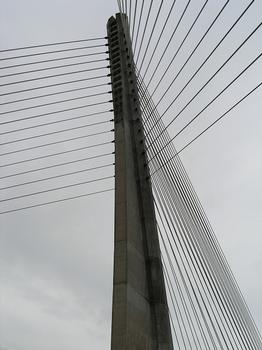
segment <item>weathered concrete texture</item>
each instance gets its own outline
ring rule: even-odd
[[[115,121],[116,175],[115,208],[115,233],[112,328],[112,335],[111,350],[173,350],[165,288],[155,218],[151,185],[148,179],[148,170],[145,166],[146,158],[140,108],[136,82],[132,61],[132,53],[128,34],[124,32],[120,15],[115,18],[111,17],[108,23],[109,49],[110,54]]]

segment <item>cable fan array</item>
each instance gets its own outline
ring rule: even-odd
[[[0,213],[5,214],[107,192],[113,190],[114,176],[114,155],[113,120],[111,99],[109,66],[106,37],[54,43],[1,50],[0,55],[1,66],[0,71],[0,113],[1,137],[0,166],[1,170],[0,183]]]
[[[126,34],[131,38],[134,55],[134,67],[136,71],[145,137],[148,161],[153,189],[162,256],[173,336],[174,348],[183,349],[262,349],[261,337],[234,277],[182,163],[179,154],[189,147],[204,134],[223,119],[227,117],[252,95],[258,92],[262,84],[261,77],[255,74],[261,65],[261,18],[256,19],[254,13],[257,9],[257,1],[247,1],[237,5],[234,1],[215,2],[207,0],[194,3],[190,1],[119,1],[118,4]],[[195,125],[194,135],[189,140],[182,139],[182,146],[177,150],[172,142]],[[215,108],[219,102],[224,108]]]

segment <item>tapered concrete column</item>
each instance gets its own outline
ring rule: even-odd
[[[147,167],[140,107],[131,46],[129,36],[124,31],[120,14],[108,20],[108,33],[115,121],[116,180],[115,189],[115,231],[114,254],[113,301],[111,350],[172,350],[173,348],[164,281],[152,194],[151,184]]]

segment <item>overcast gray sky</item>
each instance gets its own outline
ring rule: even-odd
[[[111,308],[113,241],[113,192],[102,195],[6,215],[0,218],[0,350],[79,350],[84,348],[98,350],[109,349]],[[262,212],[262,155],[261,120],[262,98],[260,89],[228,117],[183,153],[181,157],[205,209],[260,330],[262,332]],[[0,45],[1,49],[34,44],[101,36],[106,35],[106,20],[117,11],[116,0],[37,0],[0,0]],[[239,85],[239,93],[246,92],[241,87],[253,87],[261,78],[261,61],[251,72],[248,79],[244,78]],[[239,33],[243,33],[262,16],[262,2],[257,0],[248,21],[243,23]],[[230,95],[218,104],[207,115],[212,120],[230,104]],[[178,149],[206,124],[202,121],[176,142]],[[252,57],[262,49],[258,35],[243,54]],[[244,7],[249,2],[242,0],[232,0],[228,16],[240,7]],[[212,0],[206,12],[212,14],[224,1]],[[220,78],[223,82],[236,65],[232,65]],[[198,8],[203,1],[193,0],[193,8]],[[216,59],[223,61],[225,50]],[[209,72],[208,68],[203,72],[202,79]],[[219,26],[215,35],[219,37]],[[238,96],[238,90],[233,93]]]

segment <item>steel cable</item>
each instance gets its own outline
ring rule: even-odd
[[[252,67],[255,62],[262,56],[261,52],[257,57],[234,78],[230,83],[226,85],[226,87],[221,90],[205,107],[201,109],[201,111],[196,114],[182,129],[171,138],[169,143],[171,142],[178,136],[190,125],[216,100],[234,83],[251,67]],[[193,101],[194,97],[183,107],[183,108],[166,126],[162,131],[163,132],[170,126],[192,101]],[[149,142],[148,148],[150,148],[152,144],[153,143],[161,136],[161,132],[150,144]],[[167,143],[165,147],[168,145]]]
[[[91,49],[95,48],[104,47],[108,45],[106,44],[102,44],[100,45],[96,45],[80,47],[67,49],[58,50],[45,52],[41,52],[30,54],[22,55],[18,56],[14,56],[2,58],[0,58],[0,61],[12,60],[15,59],[31,57],[44,55],[58,53],[73,51],[87,49]]]
[[[32,158],[25,159],[18,161],[1,165],[0,164],[0,168],[3,168],[15,165],[22,164],[33,161],[38,160],[46,159],[46,158],[58,156],[67,154],[80,151],[107,145],[114,143],[114,141],[106,141],[108,142],[104,142],[90,145],[81,147],[75,149],[71,149],[64,151],[49,154],[36,157]]]
[[[33,180],[8,186],[4,187],[0,187],[0,190],[5,190],[18,187],[41,182],[60,178],[73,175],[79,174],[91,171],[98,170],[113,166],[115,164],[113,163],[109,163],[111,164],[102,165],[85,169],[75,171],[52,176],[35,180]],[[0,201],[1,203],[1,199]]]
[[[16,173],[10,174],[3,176],[0,177],[0,180],[13,177],[27,174],[44,170],[52,169],[57,167],[74,164],[77,163],[84,161],[92,160],[108,156],[110,155],[111,156],[115,153],[113,152],[108,152],[110,153],[106,153],[84,158],[78,159],[71,161],[60,163],[43,167],[32,169],[29,170]]]
[[[37,146],[32,146],[25,148],[23,148],[12,151],[5,152],[0,154],[0,156],[4,156],[16,153],[18,153],[35,149],[40,149],[38,148],[46,147],[72,141],[79,140],[85,138],[106,134],[111,132],[115,130],[112,129],[110,130],[104,131],[91,134],[83,135],[71,138],[65,140],[61,140],[53,142],[50,142],[46,144],[36,145]]]
[[[5,49],[0,50],[0,53],[8,52],[13,51],[29,49],[33,49],[43,47],[55,46],[60,45],[76,43],[92,41],[103,40],[107,39],[107,37],[96,37],[98,38],[93,38],[77,40],[65,41],[58,42],[45,44],[35,45],[20,47]]]
[[[5,69],[11,69],[21,67],[34,65],[39,64],[54,62],[64,60],[73,59],[77,58],[88,57],[97,55],[102,55],[108,54],[108,51],[104,51],[102,52],[92,53],[79,55],[69,56],[59,58],[55,58],[46,60],[37,61],[24,63],[6,66],[0,67],[0,70]],[[91,62],[93,63],[97,61],[98,60],[92,60],[94,61],[90,61],[91,64]]]
[[[85,108],[97,106],[109,103],[112,103],[112,100],[108,100],[108,101],[101,102],[85,105],[80,106],[76,107],[69,108],[61,110],[50,112],[45,113],[22,118],[4,121],[2,122],[0,122],[0,125],[6,125],[12,123],[17,122],[34,119],[42,117],[51,115],[58,114],[70,111],[77,110]]]
[[[7,214],[20,211],[31,209],[38,207],[41,207],[46,206],[51,204],[55,204],[59,203],[76,199],[78,199],[90,196],[104,193],[114,191],[113,187],[109,189],[104,190],[88,193],[84,194],[67,198],[51,201],[33,205],[28,206],[20,208],[14,209],[9,210],[0,212],[0,215]]]
[[[83,82],[91,80],[101,79],[102,78],[106,78],[110,76],[110,74],[106,74],[98,76],[85,78],[59,83],[52,84],[40,86],[32,88],[22,89],[24,90],[13,91],[6,93],[4,93],[0,94],[0,97],[12,95],[14,94],[27,92],[47,88],[60,86],[74,83]]]
[[[13,85],[18,84],[26,83],[29,82],[36,81],[53,78],[75,74],[90,72],[106,69],[110,68],[110,66],[102,66],[104,67],[99,67],[82,70],[75,71],[71,72],[61,73],[59,74],[51,75],[40,77],[28,79],[17,81],[1,84],[0,83],[0,87],[4,87]]]
[[[21,142],[35,139],[41,137],[56,135],[60,133],[82,129],[88,127],[96,126],[114,122],[112,121],[114,120],[108,120],[106,121],[96,122],[94,123],[82,125],[65,129],[59,130],[54,131],[38,135],[35,135],[19,139],[11,140],[0,144],[0,146],[3,146],[11,144],[18,142]]]

